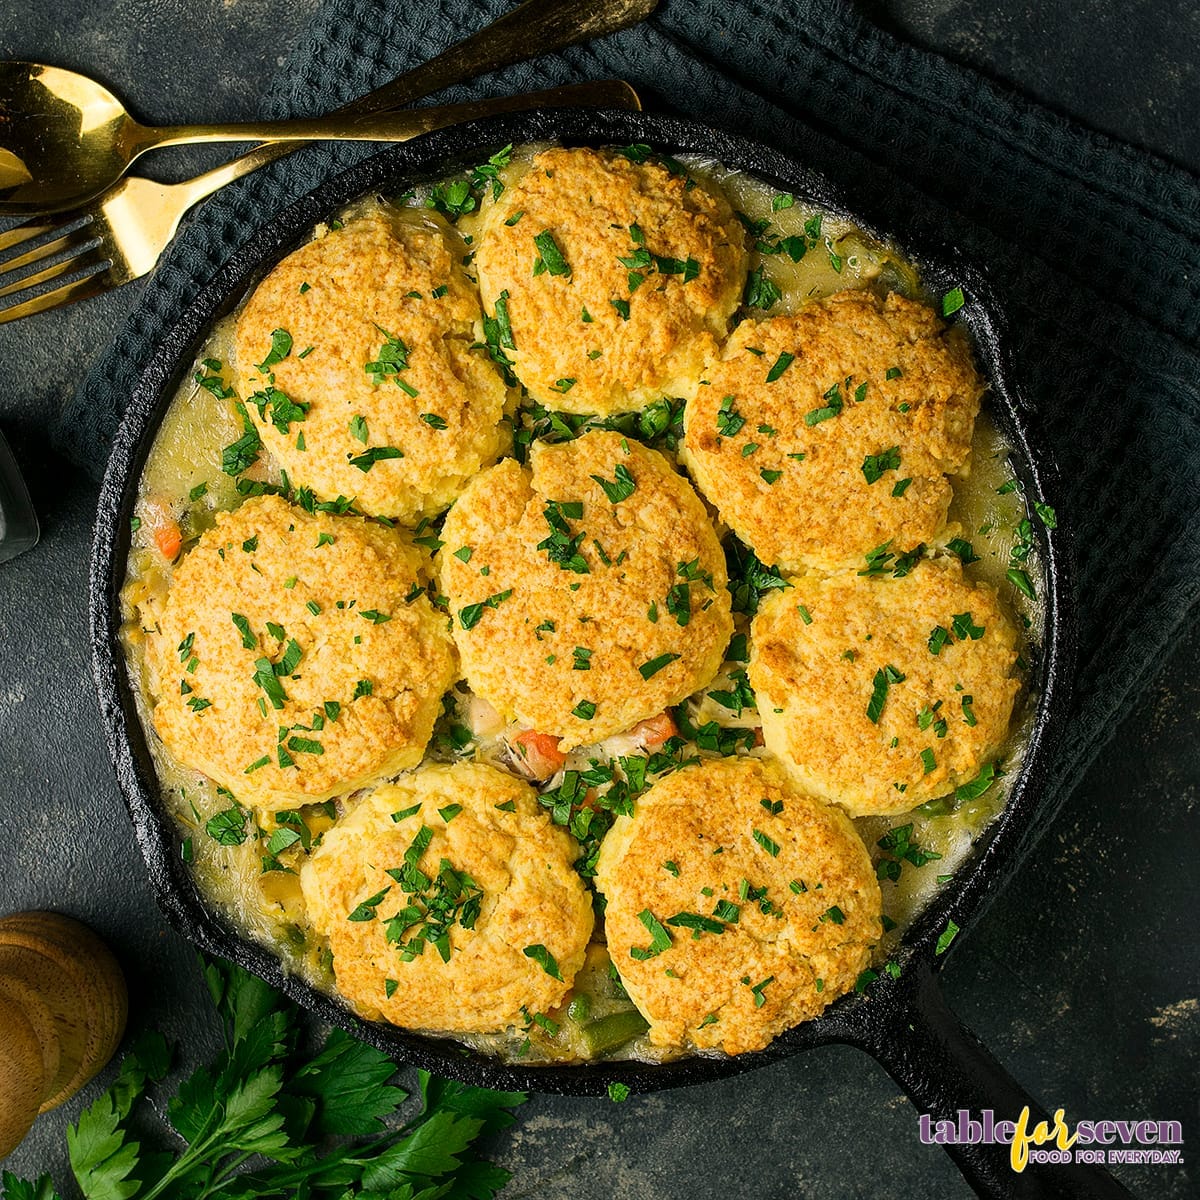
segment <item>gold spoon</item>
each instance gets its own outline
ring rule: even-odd
[[[77,206],[114,185],[142,153],[159,146],[215,142],[351,140],[397,141],[479,116],[479,104],[452,105],[394,113],[224,125],[144,126],[131,117],[112,93],[90,78],[69,70],[34,63],[0,62],[0,216],[22,216],[54,212]],[[556,90],[559,103],[630,106],[628,85],[612,82],[613,95],[573,100],[570,88]],[[489,112],[536,107],[546,93],[487,102]]]

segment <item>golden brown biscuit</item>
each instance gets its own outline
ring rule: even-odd
[[[665,777],[639,799],[633,816],[619,816],[601,849],[595,882],[606,899],[605,924],[610,953],[631,998],[649,1022],[654,1045],[720,1049],[732,1054],[763,1048],[780,1032],[821,1012],[830,1002],[852,988],[881,932],[881,898],[871,861],[861,840],[842,810],[798,792],[776,763],[754,757],[707,761]]]
[[[311,925],[329,940],[338,990],[361,1015],[411,1028],[465,1032],[499,1032],[561,1003],[583,961],[593,922],[592,902],[572,864],[579,849],[565,832],[553,826],[530,785],[483,763],[425,768],[372,792],[327,834],[300,874]]]
[[[155,727],[174,756],[231,790],[243,804],[265,809],[293,808],[342,794],[415,765],[421,759],[445,692],[455,676],[455,653],[445,623],[423,589],[430,570],[429,556],[404,534],[359,517],[308,513],[278,497],[264,496],[221,515],[178,566],[154,628],[145,637],[152,683]]]
[[[787,316],[740,324],[685,411],[684,462],[721,516],[761,559],[793,572],[804,564],[837,565],[891,539],[905,550],[933,539],[944,525],[952,493],[946,474],[963,473],[968,466],[973,427],[983,389],[964,338],[947,329],[931,309],[892,293],[883,302],[867,291],[844,291]]]
[[[319,498],[353,497],[359,510],[411,523],[446,508],[473,474],[496,459],[507,443],[500,423],[508,393],[497,370],[479,344],[483,333],[478,299],[460,264],[465,250],[457,234],[439,218],[420,210],[382,210],[356,219],[300,248],[282,261],[258,287],[238,317],[235,346],[238,389],[263,440],[295,484],[311,487]],[[288,354],[270,362],[274,331],[283,329],[291,340]]]
[[[535,443],[529,470],[510,459],[477,477],[450,512],[441,535],[440,569],[466,676],[473,690],[505,716],[561,738],[561,750],[599,740],[660,712],[709,682],[718,670],[732,630],[724,557],[702,502],[687,481],[660,454],[614,432],[594,432],[562,445]]]
[[[518,377],[535,399],[556,410],[603,414],[640,409],[661,395],[690,396],[741,299],[748,265],[746,237],[727,200],[713,188],[651,161],[638,163],[614,151],[556,148],[537,154],[526,173],[485,210],[475,263],[485,308],[508,321],[512,335],[504,341]]]
[[[756,692],[766,746],[779,756],[800,788],[842,805],[853,816],[903,813],[974,778],[1004,742],[1020,681],[1013,674],[1019,639],[990,586],[965,581],[958,560],[922,560],[904,577],[866,577],[850,571],[827,578],[803,575],[764,602],[752,625],[749,679]]]

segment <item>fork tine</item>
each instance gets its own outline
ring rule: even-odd
[[[0,251],[6,250],[14,246],[34,241],[48,233],[66,230],[84,221],[90,224],[93,218],[89,213],[54,222],[36,221],[28,221],[0,233]]]
[[[92,256],[82,252],[0,288],[0,299],[68,274],[72,274],[91,269],[88,274],[94,274],[96,269],[106,268],[112,261],[101,254]]]
[[[99,272],[84,278],[44,293],[31,299],[4,309],[0,309],[0,324],[2,324],[100,294],[111,289],[105,281],[105,272]]]
[[[98,236],[87,227],[65,234],[13,258],[0,262],[0,281],[10,277],[12,272],[19,269],[58,255],[74,251],[82,251],[97,242]]]

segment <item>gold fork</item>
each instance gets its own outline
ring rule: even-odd
[[[296,149],[293,145],[267,143],[213,170],[178,184],[165,184],[130,175],[100,197],[73,211],[24,222],[0,235],[0,325],[115,289],[152,271],[177,230],[182,217],[194,205],[223,186]],[[638,23],[656,7],[658,0],[528,0],[488,26],[366,96],[336,110],[337,115],[385,112],[476,76]],[[429,110],[451,116],[429,125],[429,129],[521,108],[558,105],[641,108],[636,91],[618,80]],[[64,281],[44,292],[36,289],[59,280]]]

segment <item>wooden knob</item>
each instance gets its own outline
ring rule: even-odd
[[[83,924],[55,912],[30,912],[0,918],[0,1159],[20,1142],[36,1115],[64,1102],[94,1076],[112,1057],[124,1031],[127,1013],[127,992],[120,968],[103,942]]]

